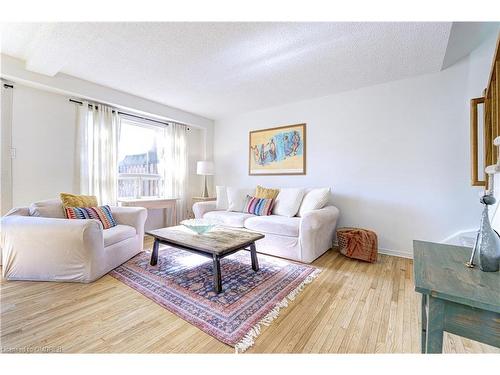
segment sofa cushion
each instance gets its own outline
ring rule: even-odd
[[[273,210],[273,214],[283,216],[292,217],[296,215],[298,211],[304,196],[305,190],[301,188],[284,188],[280,190],[280,191],[276,199],[275,204]]]
[[[248,213],[260,216],[267,216],[271,215],[272,207],[273,209],[274,199],[270,198],[269,199],[263,198],[259,198],[247,195],[246,200],[243,211],[244,213]]]
[[[109,246],[124,240],[130,238],[134,237],[136,235],[136,231],[134,227],[127,225],[120,225],[120,224],[111,228],[103,230],[103,234],[104,244],[105,247]]]
[[[67,193],[60,193],[60,198],[62,203],[64,207],[94,207],[98,206],[98,204],[96,196],[78,195]]]
[[[244,227],[250,230],[256,231],[261,233],[265,233],[281,235],[293,237],[299,237],[299,228],[301,219],[297,217],[289,217],[274,215],[269,216],[261,216],[253,217],[246,219],[244,223]]]
[[[304,197],[300,206],[297,216],[303,216],[307,212],[322,208],[327,205],[330,197],[330,188],[316,188],[318,189],[313,189],[307,192]]]
[[[228,208],[228,203],[227,188],[224,186],[216,186],[216,209],[219,210],[227,210]]]
[[[29,212],[30,216],[42,217],[51,218],[66,218],[65,212],[63,208],[62,202],[58,199],[52,199],[50,200],[45,200],[32,203],[29,208]]]
[[[110,207],[107,205],[97,207],[66,207],[66,215],[68,219],[95,219],[100,221],[103,225],[103,229],[108,229],[113,227],[117,225],[117,223],[113,216]]]
[[[203,218],[212,220],[228,226],[235,227],[244,227],[244,221],[249,218],[254,217],[254,215],[245,213],[238,212],[224,211],[211,211],[204,214]]]
[[[279,189],[266,188],[259,185],[257,185],[254,197],[261,198],[272,199],[276,199],[279,193]]]
[[[233,187],[227,187],[228,208],[227,209],[228,211],[241,212],[243,211],[247,195],[251,195],[254,193],[254,189],[237,188]]]

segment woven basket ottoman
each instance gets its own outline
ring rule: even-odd
[[[339,247],[339,251],[345,256],[369,262],[376,262],[378,253],[378,242],[376,233],[370,230],[358,228],[347,228],[339,228],[337,231],[337,236]]]

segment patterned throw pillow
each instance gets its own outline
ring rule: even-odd
[[[97,207],[65,207],[67,218],[70,219],[95,219],[99,220],[102,224],[104,229],[108,229],[117,225],[117,223],[113,217],[109,205]]]
[[[274,199],[259,198],[247,195],[246,200],[244,207],[243,212],[252,214],[260,216],[267,216],[271,215],[272,210],[274,202]]]
[[[274,189],[262,187],[263,186],[258,185],[256,188],[255,197],[260,198],[272,199],[276,199],[278,195],[280,190],[278,189]]]

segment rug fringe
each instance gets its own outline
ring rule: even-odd
[[[320,269],[316,269],[300,284],[278,303],[275,306],[270,312],[251,328],[239,342],[235,346],[235,353],[243,353],[249,348],[254,345],[255,339],[261,334],[261,325],[268,326],[278,317],[281,309],[288,307],[288,301],[293,301],[299,293],[303,290],[306,285],[310,283],[318,276],[321,271]]]

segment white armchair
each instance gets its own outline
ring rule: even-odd
[[[143,250],[144,226],[147,216],[147,210],[139,207],[111,207],[112,214],[119,225],[103,231],[102,224],[97,220],[86,220],[31,216],[29,208],[19,208],[11,210],[1,221],[2,275],[8,280],[58,281],[87,283],[96,280]]]

